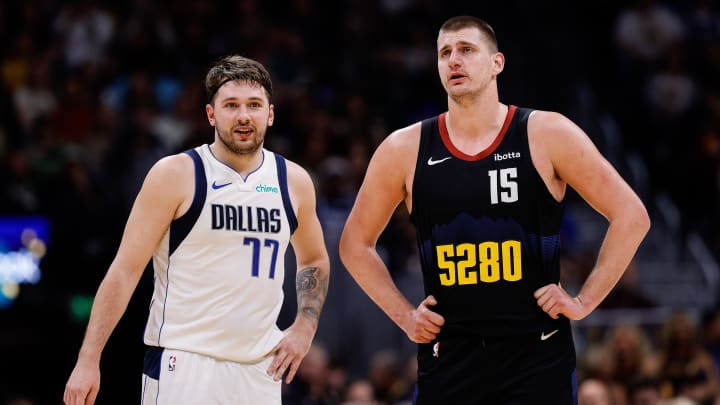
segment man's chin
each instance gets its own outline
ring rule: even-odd
[[[455,88],[450,90],[447,95],[452,99],[457,102],[470,101],[475,99],[480,93],[476,90],[471,89],[467,88]]]
[[[235,144],[234,152],[240,154],[252,154],[257,152],[262,146],[262,144],[244,142],[239,144]]]

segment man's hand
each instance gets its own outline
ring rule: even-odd
[[[549,284],[535,291],[534,296],[537,300],[537,304],[551,317],[556,320],[561,314],[572,320],[580,320],[586,316],[585,309],[580,297],[572,297],[558,284]]]
[[[66,384],[63,400],[66,405],[90,405],[94,404],[99,391],[100,381],[100,370],[97,364],[93,365],[79,360],[71,374],[70,378]]]
[[[435,312],[432,311],[427,307],[436,305],[438,301],[430,294],[426,299],[421,302],[418,307],[414,310],[409,318],[409,323],[403,327],[410,340],[416,343],[427,343],[432,342],[440,331],[445,319]]]
[[[301,362],[308,352],[311,346],[314,334],[314,330],[307,326],[300,325],[296,322],[284,331],[284,336],[278,344],[273,349],[274,359],[267,370],[267,374],[273,377],[274,381],[280,381],[287,370],[285,382],[289,384],[293,379]]]

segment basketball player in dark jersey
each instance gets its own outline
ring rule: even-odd
[[[448,19],[438,32],[437,51],[439,76],[448,96],[448,111],[391,133],[375,151],[341,238],[340,252],[343,262],[357,283],[418,346],[418,378],[414,399],[416,404],[573,404],[577,402],[576,361],[570,321],[585,318],[609,293],[631,260],[651,224],[643,203],[578,126],[561,114],[512,106],[499,102],[496,78],[505,66],[491,26],[476,17],[462,16]],[[576,296],[571,296],[559,285],[560,235],[564,196],[569,185],[610,222],[595,267]],[[415,224],[426,298],[415,308],[396,287],[374,246],[399,203],[404,201]]]

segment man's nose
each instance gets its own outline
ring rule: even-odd
[[[456,67],[460,65],[461,63],[461,58],[458,51],[452,51],[448,59],[448,65],[451,67]]]
[[[237,120],[242,122],[249,121],[250,117],[249,110],[246,106],[242,105],[238,108],[237,113]]]

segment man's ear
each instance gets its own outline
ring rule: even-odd
[[[493,58],[494,68],[494,73],[496,76],[498,75],[503,71],[505,63],[505,58],[503,53],[499,52],[495,53]]]
[[[214,109],[212,105],[210,104],[206,104],[206,114],[210,125],[214,127],[215,125]]]

